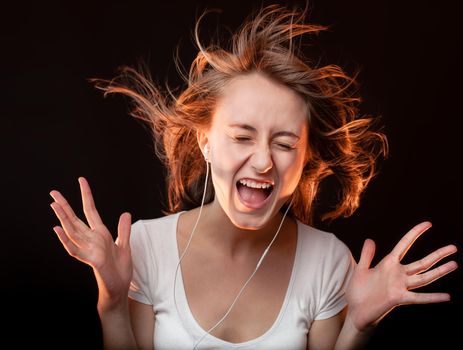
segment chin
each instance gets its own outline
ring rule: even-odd
[[[230,207],[226,212],[231,222],[237,227],[241,229],[253,231],[259,230],[265,228],[278,212],[276,203],[272,204],[274,205],[269,205],[266,209],[247,211],[243,212],[234,206]]]

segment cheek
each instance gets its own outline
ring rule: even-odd
[[[284,185],[292,192],[296,188],[302,174],[303,165],[304,161],[303,162],[304,153],[300,154],[295,152],[294,155],[285,157],[283,156],[279,157],[277,165],[277,170],[279,174],[281,180]]]
[[[227,180],[227,181],[235,175],[237,171],[243,163],[245,156],[244,152],[237,147],[234,147],[227,143],[223,141],[221,142],[215,142],[214,147],[215,153],[212,154],[211,159],[211,168],[216,179],[218,182],[222,179]]]

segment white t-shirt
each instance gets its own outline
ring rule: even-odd
[[[354,267],[355,263],[347,246],[333,235],[316,229],[297,221],[298,232],[296,254],[289,284],[282,307],[272,326],[262,335],[254,339],[240,343],[228,342],[209,334],[201,340],[198,349],[225,349],[306,350],[307,336],[313,320],[325,319],[336,315],[345,307],[344,290]],[[174,303],[173,290],[175,272],[179,259],[176,235],[179,213],[149,220],[139,220],[132,225],[131,246],[134,273],[128,296],[142,303],[152,305],[155,315],[154,350],[192,350],[195,344],[206,332],[196,321],[192,314],[187,301],[180,267],[177,273],[176,296],[178,313]]]

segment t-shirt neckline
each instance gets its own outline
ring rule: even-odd
[[[244,342],[236,343],[228,342],[209,333],[205,338],[213,339],[214,341],[226,346],[237,347],[253,344],[263,340],[272,334],[278,326],[282,319],[289,302],[290,297],[293,287],[300,254],[299,252],[301,244],[300,229],[300,222],[296,219],[297,226],[296,245],[296,250],[290,278],[283,303],[275,320],[271,326],[261,335],[256,338]],[[179,316],[185,324],[189,326],[189,329],[193,329],[203,335],[207,332],[197,321],[193,315],[190,307],[188,301],[184,287],[181,265],[178,268],[178,288],[177,288],[180,299],[179,308],[180,314]],[[175,219],[174,232],[173,236],[175,249],[175,258],[177,262],[180,260],[177,236],[178,221],[180,216],[184,211],[176,213]]]

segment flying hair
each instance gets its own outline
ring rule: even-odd
[[[206,11],[197,19],[194,31],[194,40],[198,50],[187,74],[181,73],[179,62],[175,61],[179,72],[185,80],[185,89],[173,89],[167,85],[165,91],[154,83],[147,68],[142,66],[136,69],[128,66],[121,67],[117,76],[113,80],[91,79],[105,94],[122,94],[130,97],[132,105],[131,114],[148,125],[153,137],[155,153],[167,170],[167,186],[168,202],[164,214],[171,214],[201,205],[206,167],[196,136],[198,130],[207,130],[211,125],[215,107],[226,85],[237,76],[258,72],[298,93],[308,105],[308,141],[307,158],[300,181],[293,195],[290,215],[307,224],[312,224],[316,199],[320,183],[329,176],[334,175],[339,185],[339,197],[337,203],[326,212],[320,214],[322,220],[332,220],[336,218],[350,216],[359,206],[361,195],[372,178],[376,175],[377,161],[380,156],[387,156],[388,148],[386,136],[376,128],[377,118],[359,116],[358,104],[362,101],[357,92],[356,73],[352,78],[336,65],[320,66],[305,57],[301,43],[304,34],[316,35],[328,27],[304,22],[309,10],[291,9],[278,5],[271,5],[260,9],[244,21],[225,43],[216,42],[205,45],[200,39],[200,23],[210,11]],[[214,198],[214,187],[209,185],[204,202],[209,204]]]

